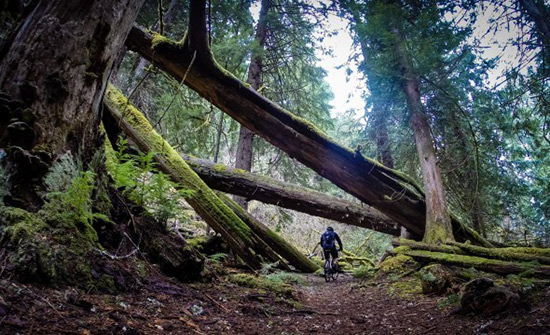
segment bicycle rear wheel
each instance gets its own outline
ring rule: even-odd
[[[330,281],[332,274],[332,273],[329,261],[325,261],[324,269],[324,273],[325,281],[328,282]]]

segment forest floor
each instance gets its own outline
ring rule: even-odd
[[[312,275],[301,275],[305,283],[295,286],[295,292],[290,296],[277,296],[269,292],[240,286],[222,277],[212,283],[182,284],[165,277],[155,276],[144,279],[142,287],[134,292],[115,295],[89,294],[71,288],[59,290],[18,283],[5,279],[0,279],[0,334],[254,334],[480,334],[550,334],[550,290],[546,289],[542,298],[527,310],[518,310],[491,317],[458,314],[453,312],[453,307],[442,307],[446,299],[439,297],[429,297],[413,292],[408,296],[396,295],[390,282],[364,285],[346,274],[341,274],[337,281],[325,282],[323,278]]]

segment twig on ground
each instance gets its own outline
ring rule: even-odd
[[[49,305],[58,315],[60,317],[64,319],[64,317],[48,300],[36,294],[29,289],[25,287],[21,287],[28,292],[35,297],[40,299]],[[19,289],[22,288],[20,287],[13,283],[11,285]]]

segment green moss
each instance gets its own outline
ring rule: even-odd
[[[410,298],[411,296],[420,295],[422,291],[421,281],[415,277],[410,277],[412,278],[398,280],[391,283],[389,289],[389,293],[397,296],[401,298]]]
[[[418,265],[418,263],[414,261],[412,257],[400,254],[392,257],[386,258],[379,266],[379,270],[384,273],[403,273],[409,270],[410,268]]]
[[[439,301],[438,302],[438,307],[440,308],[455,307],[459,307],[460,305],[460,294],[456,293],[450,295]]]
[[[354,278],[365,279],[372,279],[376,273],[376,271],[372,266],[368,265],[363,265],[359,267],[354,269],[352,274]]]
[[[249,274],[240,273],[231,275],[228,278],[229,281],[241,286],[268,291],[278,295],[288,296],[288,297],[292,296],[294,292],[291,286],[287,284],[283,283],[277,283],[269,280],[264,277],[251,275]]]
[[[200,237],[196,237],[189,239],[186,240],[187,244],[187,247],[189,247],[193,249],[200,251],[198,252],[202,251],[202,247],[207,240],[207,237],[205,236],[198,236]]]
[[[547,257],[550,257],[550,248],[544,248],[524,247],[509,247],[505,248],[499,248],[498,250],[505,252],[518,253],[530,254],[535,255]]]
[[[104,292],[112,294],[116,293],[117,291],[116,285],[113,277],[109,275],[105,274],[102,274],[98,280],[96,286],[97,291],[102,292]]]
[[[164,44],[166,44],[177,47],[181,47],[182,45],[182,41],[178,42],[171,39],[160,34],[155,32],[151,32],[152,36],[153,36],[152,41],[152,49],[155,49]]]
[[[214,170],[220,172],[224,172],[228,170],[228,167],[222,164],[215,164],[213,167]]]

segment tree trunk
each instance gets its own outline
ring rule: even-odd
[[[271,247],[255,233],[226,205],[216,195],[189,167],[170,145],[157,134],[144,116],[127,101],[117,89],[109,87],[105,99],[106,110],[117,122],[129,138],[144,152],[156,152],[155,159],[159,165],[160,170],[164,172],[183,188],[193,191],[193,194],[186,200],[200,216],[215,230],[220,233],[229,246],[244,260],[247,265],[254,269],[261,268],[262,255],[266,261],[279,262],[284,268],[286,264],[283,259],[273,251]]]
[[[411,61],[406,53],[402,44],[397,43],[395,46],[398,64],[397,65],[399,71],[403,79],[402,86],[407,102],[407,107],[411,116],[410,123],[414,133],[417,150],[420,161],[424,185],[426,204],[426,223],[423,241],[427,243],[438,243],[454,239],[443,183],[435,152],[427,116],[421,101],[419,80],[412,68]],[[398,29],[394,29],[394,33],[398,38],[400,34]]]
[[[213,59],[207,44],[204,13],[204,1],[192,1],[190,26],[187,38],[181,45],[167,39],[157,38],[153,47],[153,37],[139,28],[133,28],[126,42],[128,47],[145,57],[180,81],[185,77],[184,83],[230,116],[285,152],[367,204],[379,210],[417,235],[423,235],[426,219],[426,206],[423,191],[414,181],[405,175],[382,165],[334,142],[308,122],[293,115],[250,89],[243,83],[217,65]],[[458,239],[464,241],[468,239],[482,245],[492,245],[474,231],[453,217],[453,229]],[[193,66],[188,66],[194,58]]]
[[[267,16],[272,0],[262,0],[258,23],[256,29],[255,38],[255,42],[258,43],[259,49],[252,49],[254,50],[251,56],[251,61],[248,70],[248,74],[247,83],[256,91],[261,88],[262,82],[261,76],[263,67],[262,58],[262,53],[266,41],[267,31]],[[252,167],[253,155],[253,147],[254,133],[241,124],[240,129],[235,164],[235,168],[250,172]],[[247,211],[248,205],[247,199],[235,195],[234,200]]]
[[[3,97],[0,108],[3,112],[0,121],[0,147],[7,151],[8,156],[4,159],[12,187],[7,202],[16,206],[34,211],[40,208],[42,201],[39,195],[43,190],[42,179],[50,166],[57,158],[69,151],[87,165],[98,148],[102,148],[99,132],[100,104],[112,64],[121,48],[141,5],[142,1],[124,1],[103,0],[99,1],[52,1],[40,2],[25,21],[0,64],[0,91]]]
[[[252,199],[316,216],[356,226],[370,229],[396,236],[400,234],[397,224],[376,210],[356,204],[310,189],[282,182],[265,176],[261,176],[203,160],[183,155],[181,156],[187,163],[209,187],[227,193],[241,196],[247,199]]]
[[[103,148],[103,140],[100,132],[101,102],[114,61],[121,49],[143,1],[116,0],[65,1],[54,0],[33,2],[35,6],[25,18],[7,48],[3,49],[0,64],[0,146],[8,155],[0,160],[9,180],[9,193],[3,200],[7,206],[1,206],[0,223],[3,237],[0,246],[11,271],[22,280],[38,281],[52,285],[77,285],[88,289],[98,284],[91,273],[101,273],[94,263],[99,237],[93,226],[92,202],[99,193],[106,191],[98,186],[105,174],[101,160]],[[69,162],[74,165],[75,175],[65,170],[56,172],[58,178],[69,180],[58,185],[66,191],[47,193],[44,177],[54,163]],[[81,199],[67,199],[69,194],[76,194]]]
[[[375,131],[374,137],[377,147],[378,154],[382,163],[386,166],[392,169],[394,168],[393,159],[390,146],[389,135],[386,122],[387,108],[380,103],[375,103],[373,108],[374,108],[373,114]]]
[[[520,7],[523,11],[535,25],[535,30],[542,44],[543,58],[545,67],[544,68],[544,73],[548,73],[550,70],[550,6],[544,3],[547,1],[541,0],[519,0]]]
[[[320,267],[305,256],[305,255],[283,239],[276,233],[271,230],[266,226],[251,215],[234,201],[222,193],[218,192],[217,193],[221,200],[239,216],[251,229],[280,255],[289,262],[289,264],[302,272],[310,273],[315,271]]]

